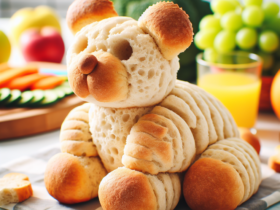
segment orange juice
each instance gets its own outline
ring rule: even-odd
[[[198,86],[199,86],[219,99],[231,113],[238,126],[239,127],[243,127],[252,128],[254,125],[257,117],[259,100],[261,84],[261,80],[257,76],[243,73],[225,72],[226,73],[211,74],[203,75],[198,81]]]

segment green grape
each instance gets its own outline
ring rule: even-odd
[[[264,3],[262,8],[264,13],[265,19],[267,21],[268,21],[272,19],[277,16],[277,15],[279,12],[279,5],[277,3],[273,2],[266,2]]]
[[[242,16],[233,11],[230,11],[223,15],[221,19],[221,24],[223,28],[227,30],[236,31],[241,28],[243,24],[242,21]]]
[[[220,20],[217,16],[213,15],[208,15],[204,17],[203,17],[200,22],[199,26],[200,30],[207,29],[215,29],[220,30],[222,29],[220,24]]]
[[[253,5],[260,6],[262,5],[263,0],[244,0],[244,4],[246,7],[249,6]]]
[[[222,14],[226,14],[224,13],[235,10],[237,6],[235,2],[232,0],[212,0],[211,3],[211,8],[214,13]]]
[[[257,31],[255,29],[247,27],[244,27],[237,32],[236,36],[236,40],[237,46],[243,50],[248,50],[253,48],[257,43]]]
[[[277,36],[280,36],[280,16],[278,16],[271,19],[271,20],[266,23],[266,28],[275,32],[279,35]]]
[[[195,44],[199,49],[204,50],[204,49],[213,47],[214,41],[215,38],[219,31],[214,29],[209,29],[207,30],[202,30],[197,33],[194,40]]]
[[[268,53],[273,52],[278,48],[279,43],[279,39],[276,33],[272,31],[265,31],[261,33],[259,37],[258,44],[261,50]]]
[[[253,27],[257,27],[261,26],[264,19],[264,14],[261,8],[257,6],[249,6],[245,8],[245,9],[242,13],[242,19],[244,23],[248,26]]]
[[[232,51],[235,47],[236,46],[235,39],[235,33],[234,33],[230,31],[224,30],[220,32],[219,32],[215,38],[214,42],[214,46],[217,51],[222,53],[226,53]]]
[[[267,70],[271,68],[272,67],[274,62],[274,58],[272,54],[266,53],[261,51],[257,53],[262,59],[263,61],[263,70]]]
[[[204,54],[204,60],[209,62],[216,63],[218,58],[218,52],[213,48],[209,48],[205,49],[203,56]]]

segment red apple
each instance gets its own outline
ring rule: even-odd
[[[20,38],[20,46],[24,57],[26,61],[38,61],[51,62],[60,63],[62,60],[64,55],[65,49],[64,43],[62,38],[60,34],[55,28],[51,27],[44,27],[40,30],[36,28],[28,29],[22,33],[21,37]]]

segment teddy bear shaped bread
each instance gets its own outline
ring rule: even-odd
[[[77,96],[88,102],[72,110],[62,124],[60,138],[62,153],[56,155],[48,163],[45,174],[45,184],[49,193],[60,202],[69,204],[83,202],[98,196],[104,210],[143,209],[174,210],[182,194],[191,209],[233,209],[250,198],[258,189],[261,179],[259,156],[250,145],[239,138],[239,131],[229,111],[214,97],[195,85],[176,79],[179,63],[178,55],[189,47],[193,38],[192,25],[187,14],[176,4],[169,2],[160,2],[149,7],[138,20],[127,17],[119,17],[115,11],[112,3],[108,0],[75,0],[69,8],[67,14],[67,23],[75,38],[67,53],[67,66],[70,85]]]

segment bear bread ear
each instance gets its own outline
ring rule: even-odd
[[[189,19],[189,17],[178,5],[171,2],[160,2],[155,4],[147,9],[138,20],[138,24],[141,29],[146,33],[153,37],[162,53],[165,59],[172,60],[176,56],[187,49],[193,41],[193,31],[192,24]]]
[[[118,15],[114,8],[113,3],[109,0],[75,0],[69,7],[67,12],[66,19],[69,28],[72,32],[74,35],[79,31],[85,26],[91,23],[96,21],[100,21],[107,18],[118,16]]]

